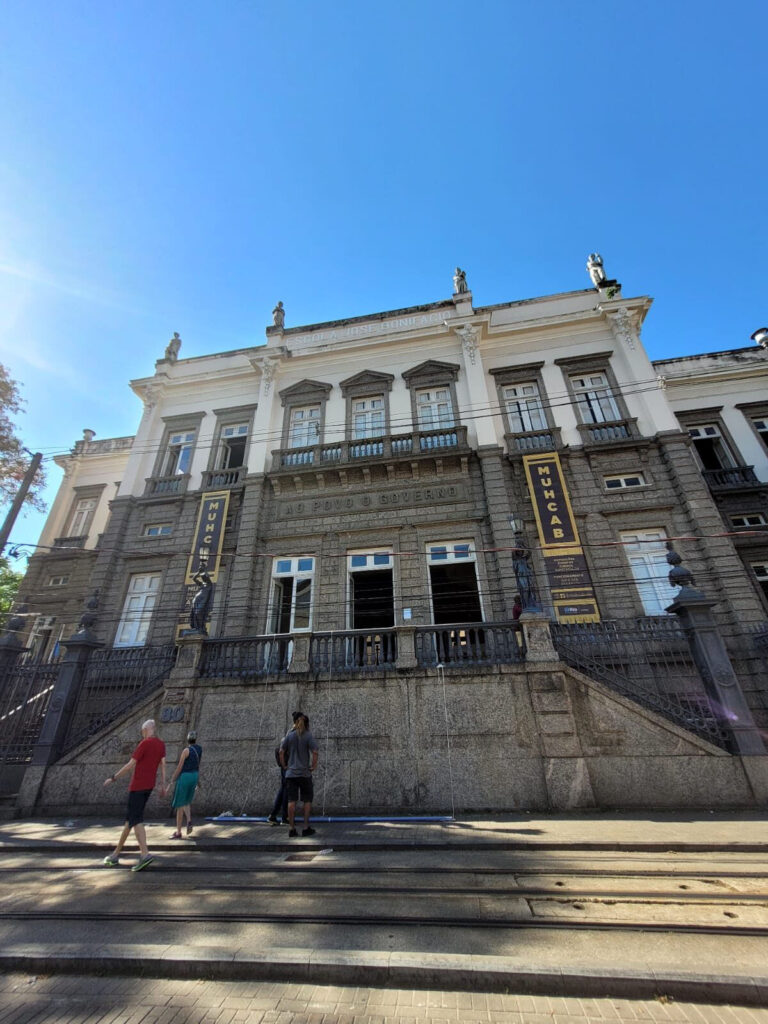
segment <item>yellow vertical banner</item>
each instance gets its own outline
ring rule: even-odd
[[[564,623],[601,621],[593,585],[580,540],[559,458],[556,453],[523,456],[523,462],[537,525],[537,529],[557,620]]]
[[[185,580],[186,584],[192,584],[194,574],[204,568],[212,580],[216,582],[218,578],[230,493],[226,491],[204,493],[201,497],[198,517]]]

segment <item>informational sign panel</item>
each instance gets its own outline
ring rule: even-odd
[[[537,524],[537,528],[557,621],[565,623],[599,621],[600,617],[591,578],[579,537],[558,455],[553,453],[523,456],[523,461]]]
[[[200,506],[193,544],[188,561],[186,584],[192,584],[194,574],[204,568],[213,582],[217,582],[229,500],[229,491],[203,493],[200,500]]]

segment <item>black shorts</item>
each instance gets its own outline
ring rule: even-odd
[[[303,803],[311,803],[313,798],[313,781],[311,777],[293,777],[285,779],[286,793],[288,802],[295,802],[299,797]]]
[[[132,826],[143,822],[144,809],[151,794],[152,790],[144,790],[140,791],[130,791],[128,795],[126,818],[127,823]]]

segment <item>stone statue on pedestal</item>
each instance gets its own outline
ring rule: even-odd
[[[165,360],[173,363],[177,360],[182,341],[177,331],[176,331],[166,347],[164,356]]]
[[[588,258],[586,266],[591,280],[594,286],[598,289],[607,279],[602,258],[599,253],[591,253]]]
[[[281,329],[284,327],[285,319],[285,311],[282,301],[278,301],[272,312],[274,326],[275,326]]]
[[[457,266],[453,276],[454,290],[454,294],[463,294],[469,291],[466,278],[466,272]]]

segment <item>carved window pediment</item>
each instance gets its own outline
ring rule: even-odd
[[[450,381],[456,381],[460,366],[456,364],[434,360],[428,360],[410,369],[403,372],[402,376],[409,388],[413,385],[419,386],[425,384]]]
[[[281,400],[283,405],[326,400],[332,389],[332,385],[330,384],[309,379],[305,379],[279,392]]]
[[[364,370],[340,382],[339,386],[343,395],[354,394],[391,391],[395,375],[369,370]]]

